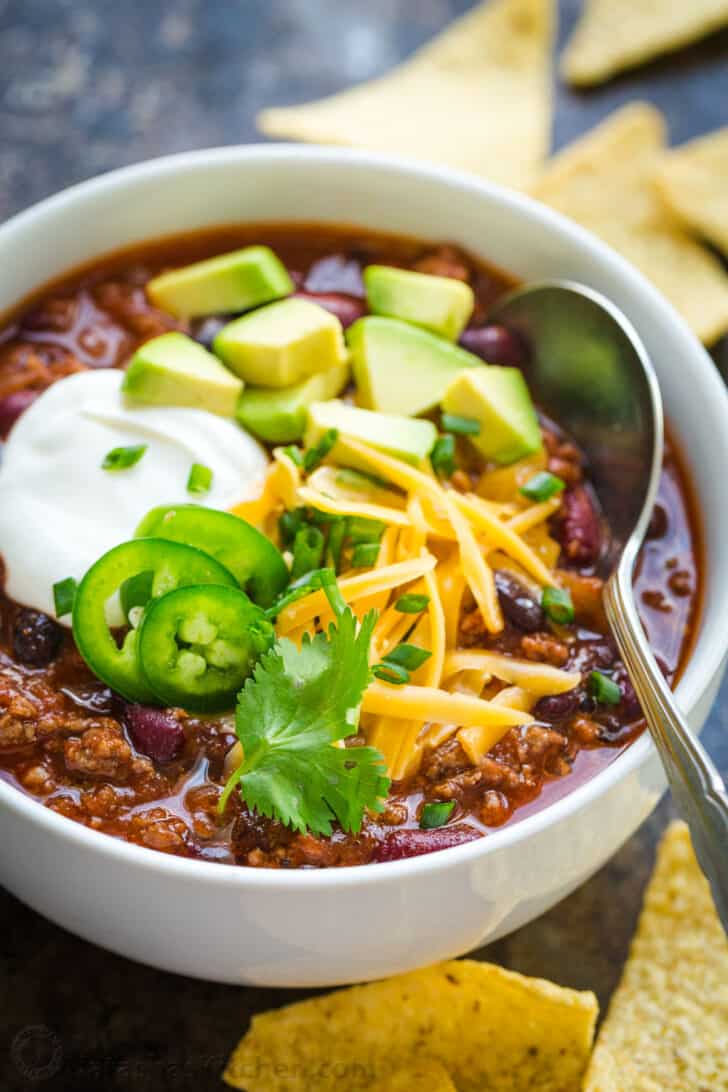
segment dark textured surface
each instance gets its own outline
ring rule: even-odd
[[[253,117],[260,106],[313,98],[382,71],[471,4],[464,0],[240,0],[0,0],[0,219],[69,184],[108,169],[162,153],[209,145],[256,140]],[[150,1092],[217,1089],[223,1061],[253,1012],[300,994],[221,987],[160,973],[112,956],[63,932],[4,894],[0,898],[0,1089]],[[483,952],[511,968],[577,987],[592,987],[605,1003],[619,975],[658,838],[671,811],[665,801],[652,818],[596,877],[544,917]],[[682,140],[728,122],[728,34],[723,34],[588,93],[574,94],[558,88],[554,138],[560,146],[628,99],[644,96],[665,110],[674,140]],[[728,773],[728,687],[724,687],[704,737],[724,773]],[[562,0],[562,39],[571,25],[579,0]],[[35,1080],[20,1070],[37,1049]]]

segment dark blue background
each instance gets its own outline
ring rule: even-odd
[[[382,72],[472,4],[464,0],[182,0],[0,0],[0,219],[69,184],[117,166],[183,149],[258,140],[253,118],[260,107],[311,99]],[[138,966],[77,940],[3,894],[0,904],[0,1087],[145,1092],[218,1089],[221,1065],[251,1013],[299,995],[268,990],[244,990],[186,980]],[[595,989],[604,1003],[619,976],[659,834],[672,811],[665,800],[653,817],[600,874],[544,917],[483,952],[504,965],[570,985]],[[728,123],[728,31],[586,93],[556,89],[555,144],[559,146],[586,130],[621,103],[641,96],[663,108],[675,142]],[[50,1029],[34,1033],[41,1053],[61,1046],[57,1074],[34,1086],[22,1076],[6,1048],[21,1029],[34,1025]],[[703,737],[728,775],[728,685],[724,687]],[[562,0],[562,42],[573,23],[579,0]],[[215,923],[200,922],[201,933]]]

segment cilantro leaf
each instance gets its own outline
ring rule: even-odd
[[[347,607],[326,633],[304,638],[301,648],[284,638],[262,657],[238,698],[236,729],[245,758],[228,782],[221,806],[237,784],[248,807],[262,815],[276,819],[298,831],[330,835],[332,820],[337,820],[344,831],[359,832],[366,807],[380,812],[389,786],[381,753],[370,747],[345,748],[332,745],[357,731],[361,698],[370,678],[368,654],[376,614],[367,615],[358,629],[355,614]]]

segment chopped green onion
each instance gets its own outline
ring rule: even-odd
[[[317,569],[321,566],[325,545],[324,535],[319,529],[309,525],[305,525],[296,532],[293,548],[293,560],[291,570],[291,576],[294,581],[307,573]]]
[[[430,598],[428,595],[422,594],[408,593],[397,599],[394,605],[396,611],[408,614],[415,614],[423,612],[429,606]]]
[[[456,468],[455,457],[455,440],[453,435],[449,433],[445,433],[438,438],[434,445],[430,455],[430,459],[434,472],[443,477],[451,477]]]
[[[131,612],[135,608],[144,607],[152,597],[153,579],[154,574],[150,571],[143,571],[129,578],[123,582],[119,590],[121,606],[123,613],[129,620]]]
[[[327,554],[333,564],[334,570],[338,573],[341,561],[341,556],[344,540],[346,536],[347,522],[345,518],[340,518],[335,522],[330,524],[328,538]]]
[[[562,479],[548,471],[541,471],[528,480],[520,489],[520,493],[529,499],[538,502],[545,501],[559,493],[564,489],[565,483]]]
[[[322,436],[318,444],[306,451],[303,456],[303,466],[306,472],[309,472],[317,467],[329,453],[337,442],[338,436],[338,429],[328,429]]]
[[[588,684],[588,689],[590,694],[597,702],[610,705],[616,705],[620,703],[622,699],[622,694],[620,686],[611,678],[607,675],[595,670],[590,673]]]
[[[421,829],[433,829],[445,825],[448,821],[455,807],[455,801],[440,801],[438,802],[429,802],[424,804],[421,811],[419,824]]]
[[[281,541],[287,546],[292,544],[295,538],[296,534],[304,524],[304,511],[299,508],[283,512],[279,518],[278,525]]]
[[[68,577],[54,584],[52,589],[54,601],[55,614],[59,618],[71,613],[77,588],[77,582],[73,577]]]
[[[291,583],[286,591],[281,594],[271,607],[264,612],[267,619],[274,620],[287,607],[300,599],[310,595],[312,591],[322,587],[320,579],[321,573],[331,570],[320,569],[308,573],[298,580]]]
[[[143,456],[147,450],[148,444],[140,444],[126,447],[118,447],[109,451],[101,464],[101,468],[108,471],[119,471],[133,467]]]
[[[380,521],[358,516],[349,516],[347,520],[346,533],[352,545],[374,543],[380,542],[385,530],[385,524]]]
[[[347,607],[346,602],[339,588],[336,580],[336,576],[333,570],[329,568],[325,568],[318,571],[316,581],[323,590],[327,598],[333,612],[337,618],[341,618]]]
[[[392,685],[403,685],[409,682],[410,676],[407,669],[398,664],[386,661],[382,661],[373,668],[373,673],[375,677]]]
[[[303,451],[296,445],[290,445],[283,448],[283,453],[298,467],[302,467],[304,463]]]
[[[415,671],[430,658],[432,654],[429,650],[423,649],[418,646],[404,643],[400,643],[383,657],[383,661],[387,666],[394,664],[405,668],[409,671]]]
[[[204,494],[210,491],[213,478],[213,473],[211,469],[203,464],[193,463],[189,475],[187,485],[187,492],[194,494]]]
[[[379,555],[380,549],[380,543],[363,543],[356,545],[352,553],[351,563],[353,568],[367,568],[375,565]]]
[[[479,435],[481,428],[480,421],[473,418],[451,414],[443,412],[441,418],[442,428],[447,432],[463,435]]]
[[[548,618],[558,624],[567,624],[574,621],[575,614],[571,596],[568,590],[555,587],[547,587],[543,589],[541,605]]]

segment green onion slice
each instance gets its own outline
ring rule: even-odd
[[[415,671],[430,658],[432,654],[429,650],[421,648],[418,646],[405,643],[400,643],[383,657],[383,661],[387,666],[394,664],[405,668],[409,671]]]
[[[436,474],[443,477],[451,477],[456,468],[455,455],[455,439],[452,434],[447,433],[440,436],[434,444],[430,457],[431,464]]]
[[[480,421],[473,418],[451,414],[443,412],[441,418],[442,428],[447,432],[462,435],[479,435],[481,428]]]
[[[295,580],[320,567],[323,557],[325,546],[324,536],[319,529],[310,525],[305,525],[296,532],[293,547],[293,560],[291,570],[291,578]]]
[[[77,588],[77,582],[73,577],[68,577],[54,584],[52,589],[53,593],[55,614],[59,618],[71,613]]]
[[[565,488],[565,483],[562,479],[548,471],[541,471],[528,480],[519,490],[521,494],[531,500],[539,502],[547,500],[559,493]]]
[[[363,543],[356,545],[352,553],[351,562],[353,568],[365,568],[374,566],[376,564],[380,550],[380,543]]]
[[[374,666],[373,671],[374,676],[379,679],[393,685],[403,685],[409,682],[410,676],[408,670],[400,665],[390,661],[384,661]]]
[[[423,612],[428,606],[430,601],[430,596],[423,594],[409,593],[403,595],[397,599],[394,605],[396,611],[408,614],[415,614]]]
[[[622,694],[620,686],[611,678],[607,675],[595,670],[590,673],[588,684],[588,689],[590,694],[597,702],[610,705],[616,705],[620,703],[622,699]]]
[[[568,624],[574,621],[575,613],[571,596],[568,590],[555,587],[547,587],[543,589],[541,604],[543,609],[549,619],[558,624]]]
[[[455,801],[439,801],[437,802],[429,802],[424,804],[421,811],[419,824],[421,829],[433,829],[445,825],[449,819],[455,807]]]
[[[210,491],[213,479],[213,471],[208,467],[203,464],[197,463],[193,463],[189,475],[187,485],[187,492],[194,494],[204,494]]]
[[[140,461],[147,450],[148,444],[140,444],[123,447],[118,447],[109,451],[101,464],[101,468],[105,470],[114,472],[130,468]]]
[[[303,466],[306,472],[309,472],[316,468],[330,452],[336,443],[338,438],[338,429],[328,429],[322,436],[318,443],[313,447],[306,451],[303,456]]]
[[[295,466],[300,467],[304,466],[304,457],[301,448],[296,445],[290,445],[283,448],[283,453],[293,462]]]

